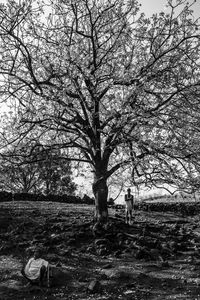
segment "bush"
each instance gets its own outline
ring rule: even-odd
[[[85,196],[81,199],[79,196],[69,195],[55,195],[51,194],[47,195],[40,194],[22,193],[17,193],[13,194],[8,192],[3,191],[1,192],[0,193],[0,202],[15,201],[45,201],[50,202],[48,201],[56,202],[73,203],[80,204],[84,203],[85,204],[94,204],[94,199],[89,197],[90,196],[84,195]]]
[[[0,202],[12,201],[13,200],[13,196],[12,193],[7,192],[3,191],[1,192],[0,193]]]
[[[87,195],[85,193],[82,199],[82,202],[86,204],[94,204],[94,200],[95,202],[94,198],[91,198]]]
[[[113,206],[114,204],[114,199],[113,198],[109,198],[107,203],[109,206]]]
[[[166,212],[171,212],[178,213],[185,216],[188,215],[192,216],[200,213],[200,202],[173,202],[175,203],[160,202],[148,203],[144,202],[139,204],[141,210],[147,211]]]

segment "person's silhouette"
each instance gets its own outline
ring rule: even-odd
[[[134,198],[132,194],[131,195],[131,190],[129,187],[127,190],[127,194],[125,194],[125,221],[126,223],[131,224],[132,218],[133,204]]]

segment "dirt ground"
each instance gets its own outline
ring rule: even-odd
[[[22,202],[10,203],[0,203],[0,300],[27,299],[43,300],[48,299],[80,299],[84,300],[95,299],[146,299],[150,300],[181,299],[200,299],[200,216],[190,217],[184,217],[170,213],[147,212],[137,211],[132,225],[125,225],[123,219],[123,211],[110,209],[109,213],[111,217],[109,228],[106,228],[103,236],[98,230],[94,231],[93,216],[93,206],[75,205],[47,202]],[[27,282],[22,276],[20,270],[29,257],[35,246],[43,247],[43,255],[51,264],[58,264],[64,275],[59,282],[50,288],[40,288],[27,286]]]

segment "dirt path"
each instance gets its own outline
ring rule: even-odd
[[[167,214],[140,212],[136,215],[134,224],[130,226],[125,225],[122,220],[122,211],[109,211],[112,218],[112,225],[103,236],[95,236],[92,223],[93,208],[89,206],[46,203],[21,202],[17,203],[0,203],[0,296],[0,300],[27,299],[51,299],[87,299],[146,299],[150,300],[179,299],[200,299],[200,259],[199,250],[200,238],[198,234],[200,227],[198,218],[184,219],[173,214]],[[51,288],[42,290],[26,287],[26,282],[20,272],[22,265],[28,258],[36,245],[42,246],[44,251],[44,257],[52,263],[60,263],[62,270],[67,271],[68,277],[63,277],[61,284]],[[175,239],[177,249],[173,248]],[[157,255],[162,254],[162,259]],[[178,234],[174,231],[178,229]]]

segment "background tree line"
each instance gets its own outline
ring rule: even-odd
[[[61,155],[61,151],[50,149],[44,149],[42,145],[36,145],[33,147],[24,141],[22,146],[15,148],[3,153],[0,159],[0,186],[1,190],[16,193],[29,193],[49,195],[49,194],[58,195],[74,195],[76,189],[76,185],[72,180],[72,173],[70,161],[68,161]]]

